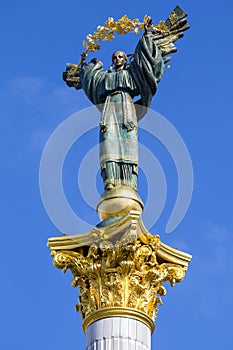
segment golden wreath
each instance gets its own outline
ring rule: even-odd
[[[105,22],[103,27],[99,25],[94,33],[86,36],[86,40],[83,40],[83,45],[85,49],[81,54],[81,61],[77,64],[67,64],[66,72],[63,75],[63,79],[72,87],[74,82],[78,84],[80,83],[80,79],[77,73],[80,67],[86,60],[88,52],[94,52],[101,49],[100,42],[112,40],[115,38],[115,34],[127,34],[131,32],[138,34],[142,31],[147,32],[151,31],[166,64],[171,61],[171,56],[166,56],[169,54],[178,51],[173,43],[183,36],[183,31],[190,29],[186,19],[187,15],[178,5],[171,13],[169,17],[166,21],[160,21],[157,25],[152,23],[151,17],[145,15],[142,23],[136,18],[131,20],[125,15],[115,21],[114,18],[110,17]],[[171,68],[168,64],[165,68]]]
[[[132,32],[137,33],[135,34],[140,34],[140,32],[145,30],[145,26],[147,26],[155,32],[164,33],[162,34],[170,33],[164,21],[160,21],[157,25],[153,25],[150,17],[146,15],[141,23],[137,18],[131,20],[125,15],[116,21],[114,21],[114,18],[110,17],[105,21],[104,26],[98,26],[96,31],[92,34],[87,35],[86,38],[88,40],[83,40],[83,45],[86,50],[83,52],[83,56],[89,52],[95,52],[96,50],[100,50],[101,45],[96,43],[97,42],[107,41],[111,40],[115,38],[114,34],[116,33],[120,35],[125,34]]]

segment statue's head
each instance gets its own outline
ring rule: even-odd
[[[115,51],[112,56],[112,64],[113,66],[116,70],[117,71],[124,69],[127,62],[127,56],[125,52],[121,51]]]

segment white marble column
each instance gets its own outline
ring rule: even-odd
[[[135,319],[124,317],[108,317],[94,322],[87,328],[86,333],[86,350],[151,350],[151,332],[149,328],[143,323]]]

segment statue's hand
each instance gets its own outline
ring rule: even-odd
[[[151,34],[150,29],[151,28],[153,23],[151,18],[149,17],[147,21],[144,25],[144,35],[148,36],[149,35]]]

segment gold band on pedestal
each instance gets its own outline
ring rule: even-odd
[[[110,308],[100,309],[84,319],[82,324],[83,330],[86,334],[86,329],[94,322],[104,318],[115,317],[123,317],[135,319],[143,323],[150,329],[151,333],[153,333],[155,329],[155,325],[153,320],[144,313],[135,309],[130,308],[116,307],[112,307]]]

